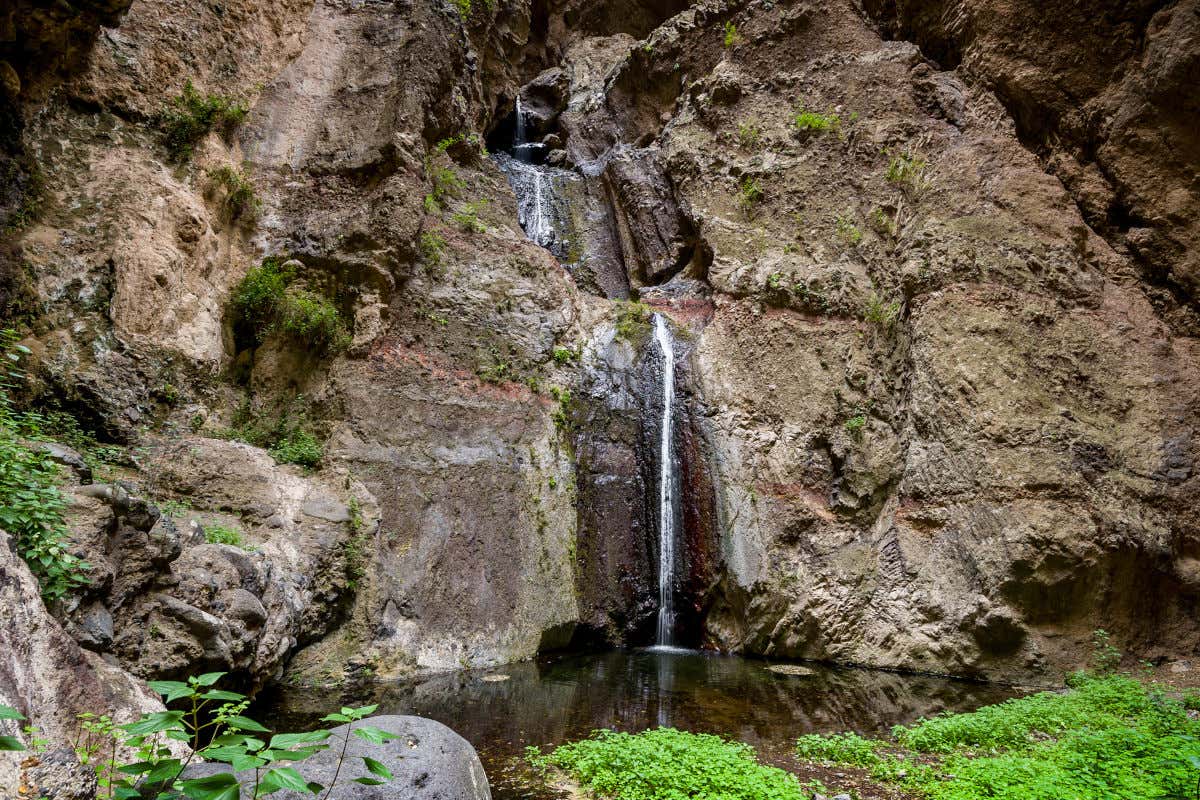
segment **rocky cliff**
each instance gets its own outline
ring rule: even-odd
[[[178,673],[201,661],[261,682],[395,675],[517,660],[583,639],[640,642],[655,608],[653,385],[660,379],[642,303],[671,317],[681,342],[679,449],[686,556],[678,591],[690,640],[731,651],[1013,679],[1050,676],[1079,665],[1098,626],[1140,658],[1179,658],[1200,646],[1200,529],[1196,431],[1200,420],[1200,327],[1195,298],[1198,184],[1196,3],[698,2],[231,0],[214,6],[140,0],[68,22],[18,6],[4,28],[6,219],[0,299],[36,359],[25,402],[61,412],[126,456],[101,489],[78,477],[72,535],[95,569],[93,587],[57,610],[79,642],[144,677]],[[571,173],[571,241],[552,253],[525,237],[510,181],[481,145],[502,140],[519,96],[554,165]],[[343,347],[325,348],[276,327],[248,333],[230,302],[239,282],[266,259],[336,310],[350,332]],[[163,128],[188,91],[246,108],[180,150]],[[324,449],[310,470],[276,463],[246,427],[299,421]],[[239,528],[242,546],[206,542],[206,525]],[[45,43],[38,61],[19,46],[35,27]]]

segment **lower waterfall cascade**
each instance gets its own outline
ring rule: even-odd
[[[674,508],[674,464],[672,442],[674,394],[674,345],[670,331],[663,315],[657,313],[653,316],[654,336],[663,360],[662,379],[662,413],[659,456],[660,461],[659,478],[659,604],[655,645],[668,647],[674,644],[674,587],[677,529]]]

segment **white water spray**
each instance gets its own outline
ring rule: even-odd
[[[672,646],[674,620],[673,595],[676,530],[674,511],[674,489],[672,447],[674,384],[674,350],[672,336],[661,313],[653,316],[655,339],[663,358],[663,405],[660,450],[659,502],[660,522],[659,604],[656,643],[660,646]]]
[[[525,125],[525,119],[519,94],[518,93],[515,103],[515,128],[514,149],[520,158],[520,146],[527,143]]]

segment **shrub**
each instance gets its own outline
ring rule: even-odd
[[[0,527],[13,535],[15,549],[38,580],[43,598],[49,602],[65,597],[72,589],[88,584],[86,573],[90,565],[68,551],[68,537],[64,514],[66,503],[58,488],[60,477],[57,465],[46,454],[28,447],[22,440],[22,433],[35,433],[36,419],[13,410],[10,392],[24,376],[16,365],[29,351],[17,343],[15,331],[3,329],[0,333],[0,417]]]
[[[486,199],[481,199],[473,202],[465,203],[460,210],[452,215],[452,219],[467,232],[486,232],[486,226],[479,218],[479,213],[486,208],[490,201]]]
[[[831,131],[836,132],[840,131],[840,117],[832,112],[823,114],[801,108],[795,114],[793,120],[795,128],[802,133],[812,133],[819,134]]]
[[[419,249],[421,258],[428,270],[432,272],[439,272],[442,265],[447,241],[437,232],[428,231],[421,234],[419,240]]]
[[[873,292],[868,299],[864,312],[864,319],[868,322],[884,328],[890,328],[898,318],[901,307],[900,301],[894,301],[887,303]]]
[[[861,231],[854,223],[850,211],[844,214],[840,214],[835,217],[835,221],[836,231],[840,239],[847,245],[851,247],[856,247],[861,241],[863,236]]]
[[[649,331],[651,311],[644,303],[628,301],[617,301],[616,337],[634,344],[639,340]]]
[[[757,120],[747,120],[739,123],[737,136],[739,143],[744,149],[751,150],[757,149],[761,143],[761,127]]]
[[[726,21],[724,25],[724,33],[723,40],[725,48],[730,48],[740,43],[742,39],[738,32],[735,24],[731,21]]]
[[[750,176],[746,176],[739,186],[739,194],[738,199],[739,207],[748,215],[752,213],[754,206],[761,202],[764,198],[764,193],[758,182]]]
[[[449,0],[459,15],[461,19],[465,21],[469,18],[472,8],[472,4],[471,0]]]
[[[531,747],[527,757],[536,768],[561,768],[577,779],[589,792],[616,800],[677,800],[681,798],[720,798],[724,800],[802,800],[805,796],[796,777],[778,768],[760,764],[750,746],[711,735],[690,733],[669,728],[659,728],[634,734],[602,730],[585,740],[560,746],[545,756]]]
[[[261,342],[270,331],[278,331],[308,345],[318,353],[338,352],[350,344],[351,338],[336,306],[324,296],[294,284],[297,275],[277,258],[267,258],[257,267],[252,268],[234,290],[231,300],[236,325],[249,329],[256,342]]]
[[[238,529],[227,526],[214,524],[212,525],[204,526],[204,534],[206,542],[213,544],[222,544],[234,546],[239,548],[243,547],[243,535]]]
[[[930,186],[931,180],[924,174],[928,163],[923,158],[909,153],[891,157],[885,176],[888,182],[899,185],[904,191],[914,197],[920,194]]]
[[[269,451],[271,455],[277,462],[294,464],[313,470],[319,466],[324,454],[322,444],[310,433],[300,429],[295,429],[286,434],[270,447]]]
[[[554,362],[559,365],[563,365],[578,360],[580,354],[580,350],[575,350],[565,347],[557,346],[553,348],[552,355]]]
[[[344,707],[320,721],[346,726],[345,730],[321,729],[305,733],[276,734],[244,714],[250,702],[243,694],[213,688],[225,673],[209,673],[178,681],[149,681],[150,687],[164,697],[166,705],[182,705],[186,709],[146,713],[134,722],[116,726],[109,715],[79,714],[79,734],[73,742],[44,743],[73,749],[80,763],[93,769],[105,797],[118,799],[185,797],[194,800],[236,800],[240,797],[260,798],[284,791],[328,797],[337,784],[352,735],[377,745],[401,736],[375,727],[354,724],[374,713],[377,706]],[[329,787],[307,782],[294,765],[331,747],[339,754]],[[371,757],[360,756],[372,778],[355,778],[355,782],[372,786],[394,780],[389,768]],[[181,777],[192,760],[230,764],[231,770],[187,779]],[[186,743],[193,750],[186,760],[175,757],[166,746],[167,739]],[[0,736],[0,750],[18,751],[26,749],[14,736]],[[21,720],[25,718],[10,706],[0,705],[0,720]],[[137,752],[136,762],[120,764],[117,755],[120,747]]]
[[[206,134],[215,129],[227,130],[242,121],[249,108],[242,102],[226,96],[211,94],[201,94],[189,79],[185,84],[182,92],[160,113],[160,123],[163,129],[164,142],[172,158],[183,162],[190,157],[195,146]]]
[[[229,166],[223,166],[209,170],[208,174],[214,186],[225,189],[225,195],[222,201],[222,207],[228,215],[230,220],[252,220],[258,217],[262,204],[252,183],[242,171]]]

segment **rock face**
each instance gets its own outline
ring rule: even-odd
[[[144,712],[163,711],[159,698],[139,681],[94,654],[82,649],[43,605],[36,579],[11,548],[8,534],[0,530],[0,606],[6,610],[0,622],[0,647],[5,655],[0,665],[0,703],[12,707],[25,716],[40,736],[58,744],[73,741],[78,733],[77,714],[105,709],[117,723],[128,722]],[[20,786],[20,764],[27,753],[0,752],[0,786],[10,788]],[[48,773],[34,779],[42,783],[73,783],[50,775],[52,763],[62,763],[58,773],[72,773],[73,753],[66,761],[51,759],[41,767]],[[4,731],[9,735],[27,736],[12,730]]]
[[[1191,655],[1200,646],[1196,442],[1200,421],[1200,320],[1196,305],[1195,3],[1125,5],[1103,14],[1085,3],[866,2],[863,9],[802,1],[473,3],[466,18],[443,3],[230,2],[184,7],[143,0],[109,31],[56,93],[23,110],[16,140],[45,174],[45,200],[13,234],[7,292],[30,299],[27,343],[38,361],[31,397],[68,412],[105,441],[151,447],[127,478],[139,508],[82,493],[73,527],[79,546],[95,556],[97,586],[64,613],[73,637],[142,675],[179,674],[198,663],[234,670],[256,684],[282,673],[319,681],[370,673],[392,676],[527,658],[583,629],[633,643],[653,612],[657,529],[646,521],[658,474],[644,441],[653,409],[644,343],[614,341],[623,307],[610,301],[634,293],[673,319],[681,335],[678,448],[688,562],[677,591],[698,639],[727,650],[973,675],[1046,676],[1081,665],[1095,627],[1141,658]],[[562,176],[577,252],[558,260],[524,235],[510,181],[478,147],[506,123],[519,96]],[[297,281],[335,304],[353,343],[331,355],[275,328],[250,338],[233,325],[228,296],[247,270],[267,257],[295,260]],[[166,152],[156,117],[190,78],[201,91],[242,99],[250,111],[233,133],[209,132],[183,163]],[[265,451],[222,439],[246,414],[279,418],[294,408],[325,448],[316,474],[276,465]],[[211,524],[239,525],[258,553],[207,542],[148,509],[184,497]],[[241,169],[262,202],[255,220],[232,220],[212,171]]]
[[[371,725],[399,736],[377,746],[347,732],[347,726],[334,728],[331,741],[340,742],[346,735],[350,736],[344,759],[339,769],[340,747],[323,750],[296,766],[307,781],[333,786],[335,773],[339,778],[329,800],[491,800],[490,789],[480,760],[471,744],[450,729],[436,721],[414,716],[381,715],[369,718],[356,725]],[[352,782],[357,778],[375,778],[361,760],[365,756],[381,762],[395,778],[381,786],[364,786]],[[185,776],[193,778],[228,770],[227,765],[212,764],[190,767]],[[289,791],[282,791],[274,795],[284,800],[299,800],[310,795]]]

